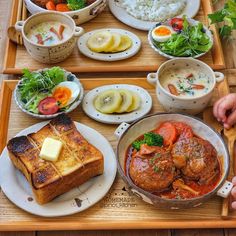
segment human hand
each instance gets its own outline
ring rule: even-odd
[[[228,95],[223,97],[217,101],[214,105],[213,109],[213,113],[214,115],[218,121],[223,123],[224,127],[224,128],[228,129],[236,123],[236,93],[232,93]],[[227,111],[231,111],[231,112],[228,117],[227,115]]]
[[[231,189],[231,194],[233,198],[232,207],[235,211],[236,209],[236,175],[232,180],[232,182],[234,186],[232,190]]]

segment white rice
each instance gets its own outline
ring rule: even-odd
[[[181,14],[186,6],[187,2],[187,0],[119,0],[119,5],[125,9],[129,14],[138,19],[140,19],[146,21],[150,21],[161,22],[173,17]]]

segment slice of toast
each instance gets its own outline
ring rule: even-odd
[[[85,139],[76,128],[73,121],[66,115],[62,114],[52,120],[45,126],[35,133],[30,134],[26,136],[15,137],[8,142],[7,146],[10,158],[15,166],[17,168],[23,173],[31,185],[36,201],[40,204],[44,204],[75,187],[79,186],[91,178],[98,175],[102,174],[104,169],[104,161],[102,153]],[[63,148],[57,161],[53,162],[47,161],[40,158],[39,155],[43,142],[48,137],[60,140],[63,144]]]

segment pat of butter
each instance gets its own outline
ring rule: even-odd
[[[53,161],[53,162],[57,161],[58,158],[60,154],[61,150],[63,146],[62,142],[59,141],[52,138],[46,138],[44,141],[39,155],[40,157],[41,158],[48,161]]]

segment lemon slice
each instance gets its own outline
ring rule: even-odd
[[[114,46],[113,40],[113,36],[110,32],[106,31],[99,31],[90,36],[87,42],[87,45],[89,49],[95,52],[100,52],[104,51],[108,48],[112,47],[113,44]]]
[[[120,45],[112,52],[119,52],[124,51],[128,49],[132,46],[132,40],[126,35],[121,35],[121,41]]]
[[[113,43],[103,51],[106,52],[112,52],[118,48],[121,42],[121,35],[118,33],[112,33]]]

